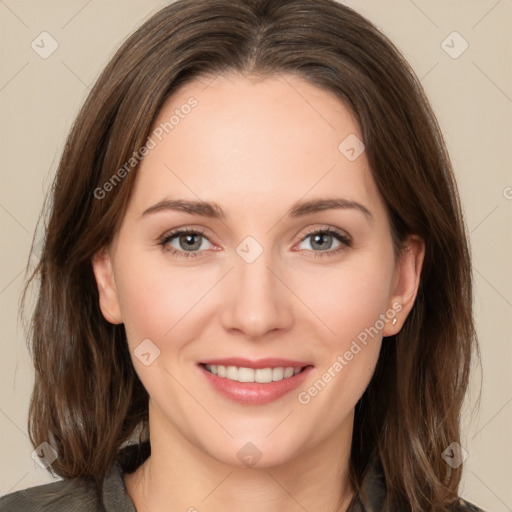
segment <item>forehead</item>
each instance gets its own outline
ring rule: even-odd
[[[253,215],[272,205],[289,205],[302,198],[328,196],[338,196],[364,203],[369,207],[382,207],[364,152],[355,159],[347,158],[345,139],[354,147],[362,137],[357,121],[351,112],[334,94],[293,75],[280,75],[258,80],[237,75],[223,75],[219,77],[198,79],[180,88],[162,107],[153,126],[151,137],[155,145],[143,159],[137,173],[134,198],[135,208],[140,211],[162,198],[179,198],[210,200],[225,206],[226,213]]]

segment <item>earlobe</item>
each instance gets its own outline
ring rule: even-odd
[[[394,311],[395,315],[392,322],[390,322],[383,328],[383,336],[389,336],[397,334],[400,330],[413,306],[416,298],[420,282],[420,277],[424,259],[425,251],[425,243],[419,236],[411,235],[406,242],[405,246],[400,255],[396,270],[393,292],[388,303],[388,309]]]
[[[107,248],[104,248],[94,254],[91,260],[99,295],[99,302],[100,308],[105,319],[112,324],[118,324],[122,323],[122,317],[119,305],[118,294],[112,264],[111,257]]]

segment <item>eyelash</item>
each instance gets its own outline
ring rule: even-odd
[[[302,242],[312,235],[319,234],[327,234],[332,235],[342,244],[338,249],[323,251],[313,251],[313,257],[317,258],[336,255],[347,248],[352,246],[352,242],[350,238],[338,231],[331,228],[322,228],[313,230],[305,234],[298,242]],[[198,256],[197,252],[203,252],[201,251],[193,252],[177,250],[177,249],[168,247],[167,244],[175,238],[183,234],[189,234],[200,235],[209,240],[204,231],[200,229],[180,229],[166,234],[159,240],[158,245],[161,245],[165,250],[178,257],[193,258]]]

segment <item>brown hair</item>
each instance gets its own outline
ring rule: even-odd
[[[409,234],[417,234],[425,241],[426,251],[416,303],[399,334],[384,343],[373,379],[357,406],[349,474],[358,489],[373,457],[379,458],[385,475],[388,502],[401,510],[428,511],[444,510],[456,500],[462,467],[451,469],[440,456],[447,446],[460,440],[459,416],[467,385],[472,351],[477,345],[472,316],[472,290],[470,256],[460,204],[449,157],[435,117],[418,79],[394,45],[371,23],[351,9],[332,0],[179,0],[156,13],[125,41],[100,76],[77,117],[66,144],[52,189],[52,202],[41,259],[32,277],[39,276],[40,288],[31,331],[35,379],[29,414],[29,435],[34,446],[49,441],[59,454],[51,469],[62,477],[93,477],[98,483],[136,427],[148,420],[148,395],[133,368],[123,326],[109,324],[100,313],[98,292],[91,265],[92,256],[111,241],[122,220],[136,174],[136,168],[110,190],[104,200],[95,194],[145,143],[159,109],[174,91],[197,77],[214,76],[226,71],[262,77],[291,72],[334,94],[352,110],[361,127],[368,161],[389,213],[396,250]]]

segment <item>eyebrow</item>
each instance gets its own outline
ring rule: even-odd
[[[225,213],[219,205],[215,202],[175,199],[170,199],[161,201],[148,208],[143,212],[142,216],[163,211],[179,211],[193,215],[202,216],[218,219],[226,219]],[[354,209],[363,213],[369,219],[374,218],[368,208],[357,202],[341,198],[331,198],[327,199],[318,199],[306,201],[300,201],[294,204],[291,209],[286,214],[293,218],[305,216],[321,211],[333,209]]]

